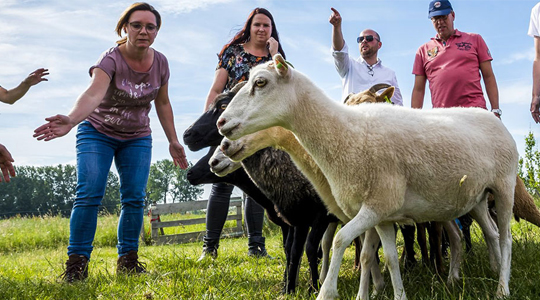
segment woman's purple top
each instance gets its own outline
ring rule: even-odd
[[[94,67],[102,70],[110,77],[111,81],[106,93],[99,106],[88,116],[87,120],[100,132],[110,137],[122,140],[144,137],[151,134],[149,114],[151,107],[151,101],[157,97],[159,89],[168,82],[170,74],[166,57],[154,49],[154,60],[150,69],[146,72],[138,72],[131,69],[124,59],[119,50],[118,46],[111,48],[103,53],[96,63],[89,71],[91,77]]]

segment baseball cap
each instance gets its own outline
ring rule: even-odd
[[[441,16],[450,14],[453,10],[451,5],[449,1],[447,0],[435,0],[429,3],[429,11],[428,18],[431,18],[437,16]]]

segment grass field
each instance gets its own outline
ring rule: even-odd
[[[99,221],[94,250],[89,267],[89,278],[83,282],[74,284],[63,283],[58,276],[64,271],[70,220],[56,217],[34,218],[14,218],[0,221],[0,299],[226,299],[315,299],[314,295],[307,292],[308,273],[306,260],[304,256],[297,292],[292,295],[280,295],[285,260],[278,231],[274,226],[265,226],[268,252],[276,259],[255,259],[247,256],[247,238],[223,239],[220,244],[218,259],[196,263],[202,248],[201,242],[178,245],[152,246],[142,245],[139,253],[141,260],[147,263],[148,274],[129,277],[116,275],[116,216],[101,216]],[[402,275],[408,299],[493,299],[498,278],[489,268],[486,247],[478,227],[473,226],[473,252],[466,256],[462,269],[462,281],[458,287],[448,287],[445,283],[446,275],[441,278],[426,267],[421,265]],[[512,273],[510,284],[511,299],[540,299],[540,229],[525,222],[513,222],[513,250]],[[360,274],[352,269],[354,248],[349,247],[344,259],[338,284],[341,299],[356,299]],[[386,289],[375,299],[393,299],[389,275],[384,271]],[[179,228],[175,231],[197,231],[202,229]],[[402,242],[398,234],[398,250],[401,251]],[[145,227],[150,222],[145,218]]]

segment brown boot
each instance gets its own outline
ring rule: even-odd
[[[137,251],[133,250],[124,255],[118,258],[117,263],[117,274],[139,274],[146,273],[146,264],[138,261],[138,256]]]
[[[69,283],[72,283],[76,281],[80,281],[86,279],[88,276],[88,260],[84,255],[71,254],[66,262],[66,270],[61,276],[63,280]]]

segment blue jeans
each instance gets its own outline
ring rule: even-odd
[[[117,246],[119,257],[132,250],[138,250],[138,240],[143,222],[143,216],[145,192],[149,174],[151,158],[152,138],[150,136],[128,140],[120,140],[109,137],[99,132],[89,123],[85,121],[78,126],[76,147],[77,153],[77,184],[76,195],[70,219],[70,236],[68,250],[68,255],[76,254],[83,255],[89,259],[93,248],[92,244],[94,239],[97,225],[98,208],[104,195],[109,171],[112,164],[113,157],[120,179],[120,191],[121,211],[118,226],[118,242]]]

